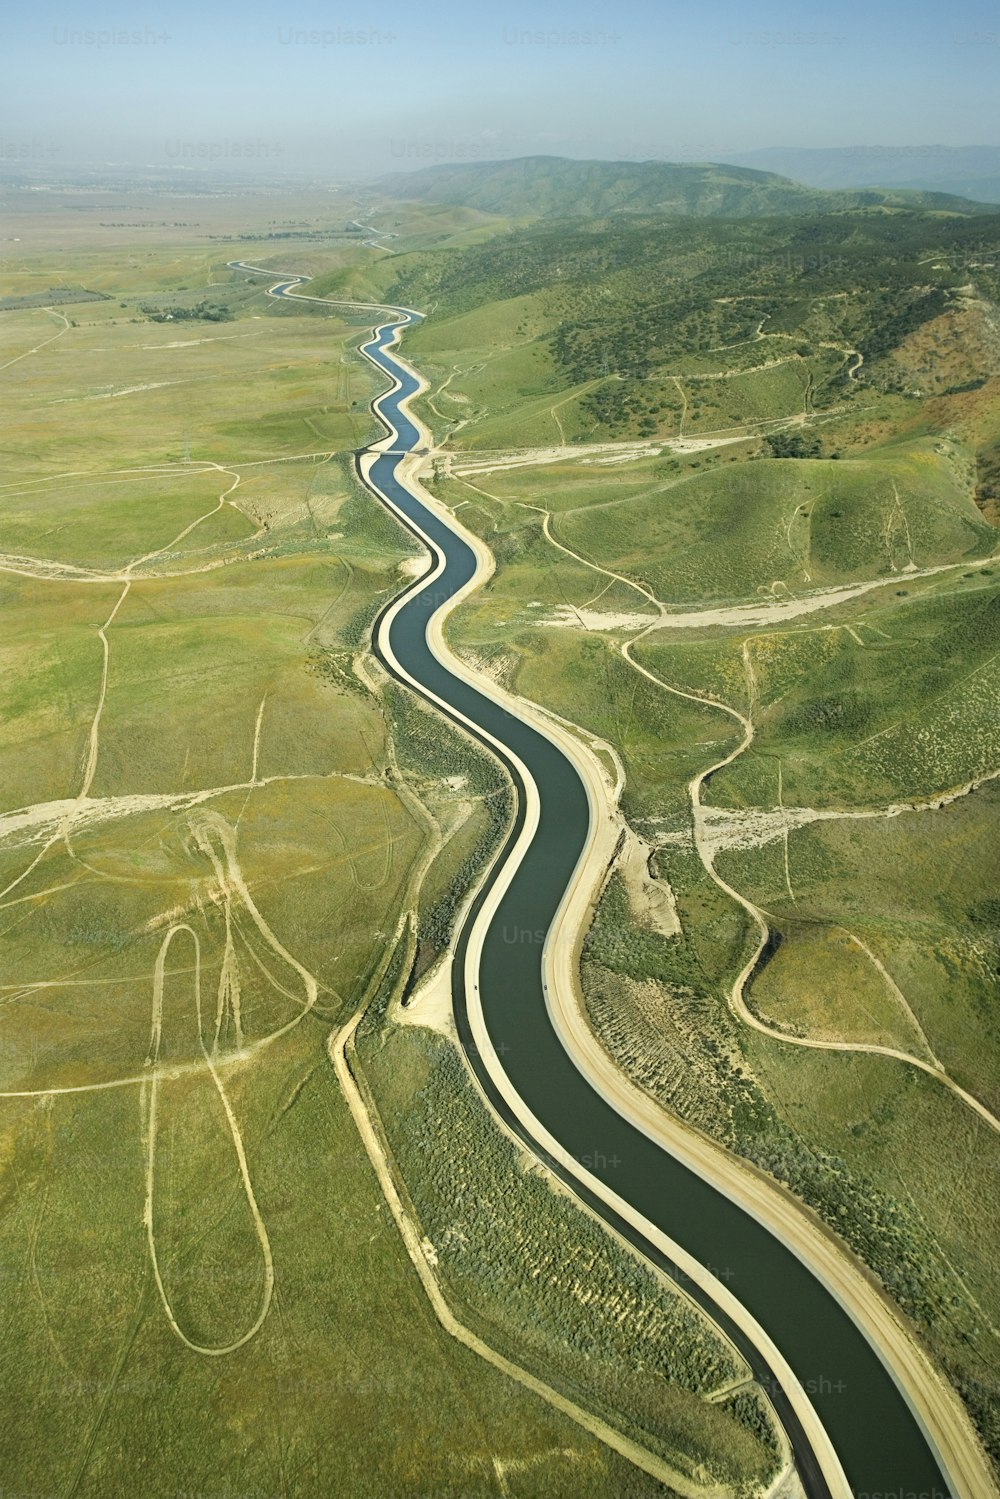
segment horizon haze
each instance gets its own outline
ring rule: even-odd
[[[960,2],[943,21],[937,8],[891,4],[875,13],[853,2],[837,10],[772,2],[749,13],[730,0],[700,14],[633,0],[619,6],[552,4],[540,15],[523,2],[475,16],[456,4],[437,0],[417,13],[392,1],[334,19],[312,2],[293,12],[266,4],[206,10],[185,0],[165,21],[135,2],[105,14],[76,3],[20,12],[7,23],[5,108],[0,116],[0,162],[35,173],[85,168],[189,174],[216,167],[240,176],[349,179],[441,163],[545,154],[616,160],[723,161],[788,146],[886,154],[983,144],[983,123],[995,83],[1000,28],[984,6]]]

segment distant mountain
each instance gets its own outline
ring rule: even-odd
[[[933,209],[964,213],[989,211],[983,206],[949,194],[876,189],[831,192],[803,185],[774,173],[737,165],[585,160],[548,156],[535,156],[508,160],[440,165],[385,177],[376,184],[380,191],[394,198],[466,206],[516,219],[582,217],[592,219],[623,213],[739,218],[772,215],[820,213],[886,207]]]
[[[733,155],[731,161],[745,167],[784,174],[812,187],[831,189],[876,187],[919,190],[957,194],[986,203],[1000,203],[1000,146],[949,147],[938,145],[898,146],[873,145],[836,148],[775,147]]]

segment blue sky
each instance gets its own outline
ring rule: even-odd
[[[602,4],[508,3],[482,10],[448,0],[409,6],[386,0],[324,8],[308,1],[172,5],[168,16],[143,3],[47,4],[43,0],[5,21],[0,149],[4,158],[45,157],[59,163],[112,161],[187,169],[215,162],[276,172],[345,175],[452,160],[546,153],[624,158],[715,159],[769,145],[815,146],[1000,143],[996,88],[1000,70],[1000,14],[983,4],[870,3],[741,5],[722,0],[694,4],[630,0]]]

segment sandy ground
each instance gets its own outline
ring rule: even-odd
[[[701,807],[701,847],[712,857],[725,850],[760,847],[783,836],[786,832],[821,821],[888,819],[907,814],[939,810],[970,794],[980,787],[1000,777],[1000,769],[936,796],[905,803],[894,803],[884,807],[848,811],[795,806],[770,809],[734,809],[715,807]]]
[[[448,950],[434,965],[415,987],[405,1006],[397,1001],[390,1008],[391,1019],[397,1024],[418,1026],[434,1030],[459,1044],[452,1006],[452,985],[453,963],[452,953]]]
[[[665,879],[652,877],[650,863],[654,854],[653,847],[632,830],[627,827],[625,841],[616,866],[624,881],[632,914],[639,926],[664,936],[680,934],[681,926],[672,889]]]
[[[785,597],[758,604],[735,605],[676,612],[666,611],[656,629],[693,629],[717,626],[751,628],[770,626],[832,607],[882,587],[893,586],[904,576],[908,581],[930,577],[970,566],[967,562],[946,564],[923,569],[908,567],[893,575],[849,585],[821,589],[796,597]]]
[[[656,623],[655,618],[647,614],[621,612],[617,613],[602,611],[569,605],[557,605],[554,609],[555,618],[539,618],[537,624],[550,627],[582,627],[588,631],[609,632],[625,630],[634,631]]]
[[[694,454],[742,442],[760,435],[759,428],[773,430],[802,425],[802,415],[787,418],[765,419],[748,423],[740,427],[724,429],[695,436],[675,436],[593,443],[563,443],[511,451],[446,453],[438,448],[432,455],[445,465],[446,472],[459,477],[568,462],[603,465],[621,464],[666,453]],[[421,476],[432,472],[429,462],[420,469]],[[448,392],[452,400],[467,400],[456,393]]]
[[[131,794],[98,798],[84,796],[40,803],[0,814],[0,844],[15,847],[41,843],[71,824],[75,830],[159,810],[184,810],[233,792],[246,791],[286,781],[303,780],[341,779],[372,786],[383,786],[384,782],[377,778],[334,772],[327,776],[304,773],[283,775],[279,774],[185,792]]]

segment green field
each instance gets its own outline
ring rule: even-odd
[[[756,1008],[814,1034],[814,1025],[845,1036],[867,1024],[882,1028],[886,1042],[919,1056],[938,1058],[951,1076],[997,1113],[1000,1030],[993,1000],[998,960],[998,913],[991,885],[995,856],[998,797],[995,782],[937,812],[916,812],[895,817],[817,822],[789,835],[788,875],[795,899],[787,894],[780,839],[752,852],[733,851],[720,857],[719,866],[728,879],[769,910],[785,940],[751,988]]]
[[[681,688],[703,688],[745,711],[753,700],[755,738],[747,753],[712,779],[705,800],[729,808],[776,805],[779,765],[787,805],[846,807],[907,801],[948,792],[996,768],[996,626],[998,602],[994,567],[948,573],[943,581],[879,591],[826,614],[825,625],[762,630],[749,637],[745,654],[742,639],[713,632],[694,642],[654,632],[636,647],[636,658]]]

